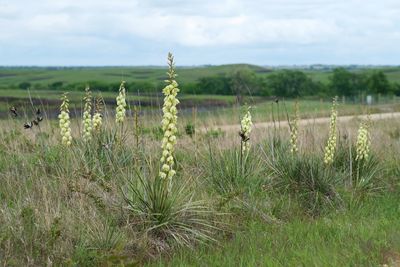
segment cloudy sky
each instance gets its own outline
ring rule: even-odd
[[[160,65],[165,63],[166,52],[171,51],[175,54],[178,65],[220,64],[230,63],[250,63],[264,65],[324,63],[322,64],[400,64],[400,0],[193,0],[0,0],[0,65]]]

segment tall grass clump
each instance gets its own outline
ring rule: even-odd
[[[71,121],[70,123],[69,108],[69,101],[67,95],[67,93],[64,93],[62,97],[62,103],[60,107],[60,113],[58,117],[59,119],[59,124],[61,136],[61,140],[62,144],[66,146],[70,146],[72,143],[71,126],[70,128]]]
[[[207,179],[212,190],[215,192],[225,200],[228,200],[248,193],[258,189],[261,187],[260,175],[262,171],[260,159],[255,152],[249,151],[244,158],[241,154],[243,152],[237,149],[221,150],[217,152],[210,149],[209,156],[209,163],[205,167]]]

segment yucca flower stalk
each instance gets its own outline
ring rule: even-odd
[[[249,107],[246,113],[243,117],[241,121],[241,129],[239,133],[241,140],[242,154],[249,150],[250,146],[250,134],[252,130],[253,123],[252,122],[252,118],[250,110],[250,107]]]
[[[116,111],[116,123],[119,124],[124,122],[126,115],[126,105],[127,107],[126,100],[126,91],[124,85],[125,87],[125,81],[122,81],[119,89],[119,93],[116,99],[117,104]]]
[[[241,128],[239,134],[241,138],[240,149],[240,153],[239,157],[240,161],[240,168],[242,175],[243,175],[245,171],[244,168],[244,161],[243,157],[245,156],[245,153],[249,151],[250,147],[250,134],[252,130],[253,123],[252,122],[252,117],[250,111],[250,107],[248,107],[247,111],[243,117],[241,121]]]
[[[85,95],[84,99],[85,105],[84,103],[83,122],[82,120],[83,128],[83,140],[88,142],[91,138],[92,132],[92,117],[91,113],[92,105],[92,97],[91,93],[90,88],[88,85],[85,90]]]
[[[326,147],[325,146],[324,158],[324,162],[327,166],[333,163],[336,150],[337,142],[337,114],[338,116],[337,107],[337,98],[336,96],[333,100],[331,111],[330,122],[329,136]]]
[[[96,132],[100,132],[102,125],[102,111],[104,103],[103,97],[99,96],[97,98],[96,96],[95,112],[93,116],[92,122],[93,126],[93,130]]]
[[[172,179],[176,172],[174,169],[174,147],[176,143],[177,123],[177,109],[176,107],[179,102],[177,95],[179,91],[178,84],[175,79],[177,75],[175,73],[175,66],[173,54],[169,53],[168,56],[168,66],[169,68],[167,73],[168,77],[166,81],[168,85],[163,89],[163,94],[165,95],[164,102],[162,110],[163,111],[162,128],[164,135],[163,134],[162,146],[161,169],[159,175],[161,179],[168,179],[169,189],[172,184]]]
[[[59,119],[59,124],[61,136],[61,140],[62,144],[66,146],[70,146],[72,142],[72,138],[70,125],[69,106],[69,101],[67,95],[67,93],[64,93],[61,99],[62,103],[60,107],[60,113],[58,117]]]
[[[291,148],[290,150],[292,154],[294,154],[298,152],[298,129],[299,111],[298,103],[296,100],[295,107],[295,113],[294,117],[290,123],[289,122],[290,130],[290,142]]]
[[[356,145],[356,159],[357,161],[361,161],[365,159],[368,159],[370,150],[371,141],[370,132],[369,134],[370,121],[369,116],[367,122],[362,122],[358,130],[358,133]]]

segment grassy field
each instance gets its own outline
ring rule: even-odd
[[[288,129],[254,129],[251,135],[252,148],[246,158],[243,171],[238,170],[240,139],[236,132],[200,131],[191,138],[185,132],[186,117],[180,117],[176,158],[178,174],[171,193],[175,200],[167,203],[176,213],[168,219],[166,228],[149,221],[153,213],[143,214],[142,208],[130,205],[125,196],[135,197],[134,188],[143,193],[137,170],[151,182],[158,170],[159,145],[162,134],[155,128],[160,118],[140,116],[138,141],[134,118],[129,118],[123,129],[114,124],[113,117],[105,116],[104,130],[87,143],[80,139],[81,120],[72,120],[73,145],[68,149],[60,145],[57,121],[45,120],[40,128],[22,131],[20,119],[1,120],[0,144],[0,262],[6,266],[34,266],[47,264],[76,266],[121,265],[176,266],[290,266],[376,266],[384,264],[395,265],[399,258],[400,240],[398,219],[400,170],[398,166],[399,154],[400,122],[390,120],[375,121],[371,129],[372,140],[371,157],[361,175],[369,181],[365,184],[349,173],[351,161],[356,172],[357,161],[348,153],[350,144],[355,144],[359,119],[339,125],[339,144],[335,164],[330,167],[324,166],[322,149],[328,134],[328,125],[310,125],[299,128],[299,155],[290,155]],[[300,101],[301,117],[313,116],[313,112],[329,112],[330,104]],[[209,113],[208,120],[198,121],[195,127],[218,128],[218,122]],[[255,118],[271,116],[269,106],[255,110]],[[354,111],[354,107],[341,105],[339,113]],[[178,235],[184,238],[185,242],[175,240]],[[191,227],[189,232],[178,226]],[[160,201],[150,197],[144,201]],[[157,212],[174,212],[162,209]],[[293,117],[293,109],[288,114]]]
[[[146,101],[146,96],[126,96],[120,91],[117,115],[114,102],[107,103],[99,112],[102,123],[96,130],[89,108],[93,99],[82,101],[83,94],[70,94],[69,111],[63,103],[63,117],[59,120],[47,115],[54,112],[50,106],[35,102],[31,108],[30,99],[20,90],[16,98],[26,105],[24,116],[10,115],[0,121],[0,266],[398,266],[400,262],[400,236],[398,215],[400,211],[400,122],[398,113],[368,121],[367,113],[399,112],[400,106],[397,102],[368,106],[340,102],[334,106],[329,102],[305,100],[291,101],[276,101],[250,97],[244,100],[253,107],[237,106],[233,96],[214,97],[227,105],[212,107],[190,106],[180,109],[188,101],[207,101],[215,96],[176,96],[181,101],[177,117],[173,81],[165,91],[168,97],[150,110],[137,104],[141,112],[134,112],[133,106],[124,107],[123,101]],[[60,103],[58,94],[50,91],[45,96],[58,108]],[[355,114],[346,120],[337,119],[335,110],[340,115]],[[29,129],[22,127],[28,120],[37,121]],[[322,116],[332,118],[317,123],[312,119]],[[260,122],[270,122],[267,127],[256,127]],[[73,105],[86,106],[86,113]],[[104,94],[105,98],[115,99],[116,95]],[[37,106],[42,109],[42,114],[35,114]],[[121,115],[127,115],[122,122],[117,122]],[[284,121],[289,121],[290,127],[284,127]]]
[[[26,67],[14,68],[2,67],[0,70],[0,88],[6,89],[11,87],[13,89],[23,82],[28,82],[32,84],[40,84],[44,87],[55,82],[62,82],[65,84],[80,82],[88,82],[92,81],[112,83],[118,83],[122,80],[129,82],[149,82],[155,84],[159,84],[163,82],[165,77],[166,68],[158,67],[78,67],[64,68],[50,67],[46,68],[32,67]],[[256,75],[263,76],[269,75],[273,71],[269,68],[253,65],[237,64],[232,65],[211,66],[197,67],[184,67],[178,68],[180,82],[184,84],[196,82],[199,78],[212,76],[229,74],[238,69],[248,68],[256,72]],[[400,67],[386,67],[381,70],[387,75],[389,80],[395,82],[400,82]],[[326,82],[331,72],[330,71],[306,70],[306,73],[315,80],[319,81]],[[354,70],[357,72],[369,72],[372,70]]]
[[[391,266],[398,266],[400,245],[399,222],[397,215],[399,211],[399,196],[394,194],[380,197],[366,203],[358,209],[349,211],[336,213],[312,220],[305,218],[294,217],[291,221],[281,225],[271,224],[256,218],[240,218],[243,224],[235,230],[235,237],[221,247],[210,247],[204,246],[197,248],[196,252],[185,250],[178,253],[170,259],[156,261],[148,266],[294,266],[382,266],[385,262]]]
[[[1,87],[16,85],[22,82],[29,82],[33,84],[37,83],[42,84],[49,84],[60,81],[67,83],[84,82],[95,81],[113,83],[118,83],[124,80],[128,82],[137,81],[144,81],[156,84],[161,83],[165,80],[165,74],[168,68],[156,67],[94,67],[48,68],[39,68],[35,67],[29,68],[6,68],[0,68],[0,81]],[[239,65],[206,66],[204,67],[184,67],[178,68],[180,76],[180,82],[185,83],[196,82],[200,77],[204,77],[218,75],[225,75],[237,69],[248,68],[261,74],[270,71],[266,68],[250,65]]]

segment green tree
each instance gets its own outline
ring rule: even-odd
[[[257,76],[255,72],[248,69],[241,69],[233,72],[229,77],[230,83],[229,81],[230,88],[232,93],[235,94],[239,103],[242,103],[242,95],[259,95],[263,87],[264,87],[263,80]]]
[[[31,83],[27,82],[23,82],[21,83],[17,86],[21,89],[24,89],[25,90],[31,87]]]
[[[304,72],[291,70],[284,70],[272,74],[268,76],[267,81],[268,87],[275,96],[288,97],[296,97],[313,94],[320,90],[319,84],[313,82],[311,78],[307,76]]]
[[[197,93],[204,94],[214,94],[229,95],[233,94],[230,88],[229,80],[227,77],[223,76],[215,76],[213,77],[204,77],[200,78],[197,84],[197,90],[196,88]]]
[[[400,96],[400,84],[398,83],[393,83],[391,87],[391,91],[397,96]]]
[[[380,94],[384,95],[390,93],[391,89],[391,86],[385,74],[381,71],[374,71],[369,77],[367,82],[368,90],[369,93]]]
[[[347,95],[345,96],[353,95],[357,92],[356,91],[354,87],[354,78],[352,73],[343,68],[335,68],[329,80],[329,86],[331,90],[332,94],[341,95]]]

